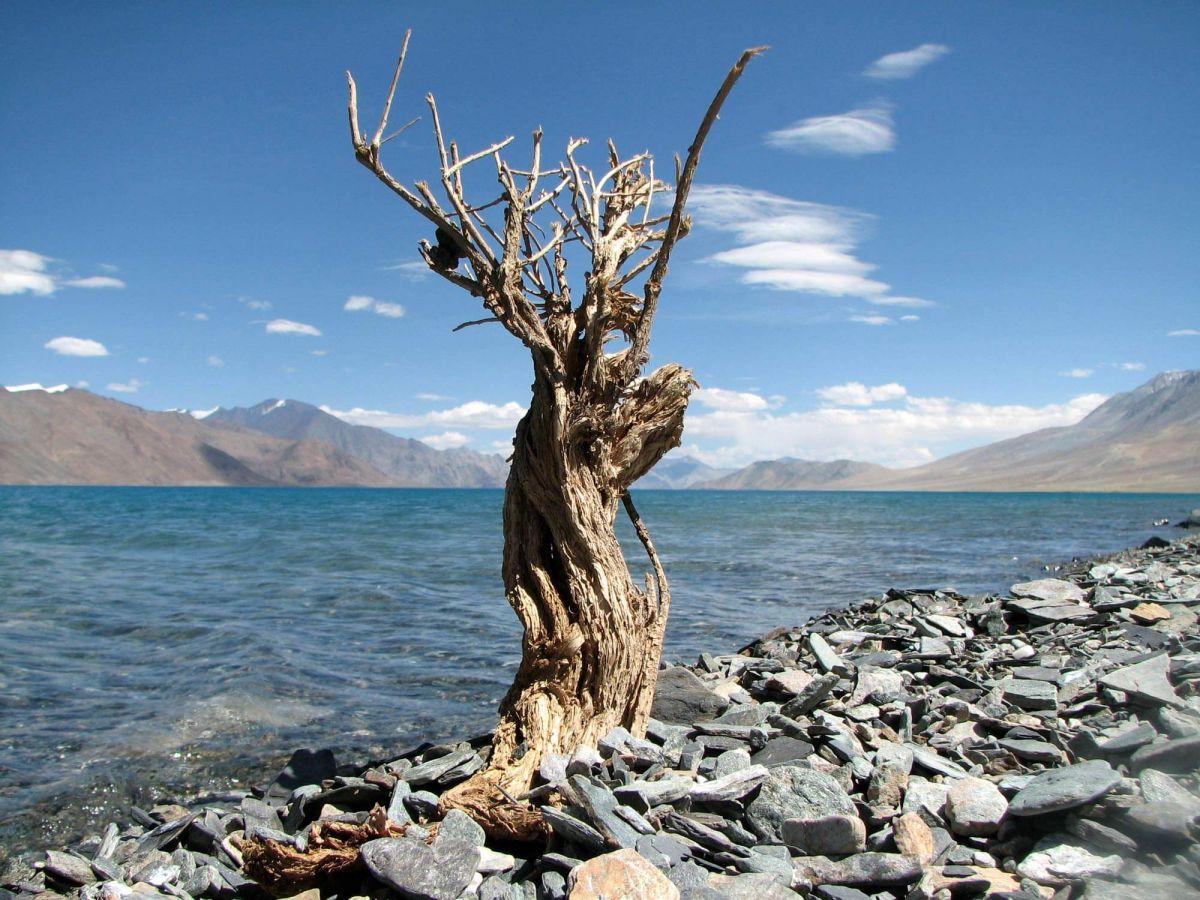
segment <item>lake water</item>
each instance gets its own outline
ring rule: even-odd
[[[519,659],[519,629],[499,584],[502,491],[480,490],[0,487],[0,854],[93,829],[130,802],[153,803],[152,783],[188,793],[262,774],[297,746],[335,746],[348,758],[376,755],[419,741],[485,731]],[[1178,530],[1151,526],[1156,519],[1179,520],[1200,503],[1200,495],[977,494],[686,492],[647,491],[634,497],[667,566],[674,596],[666,655],[691,661],[700,650],[729,653],[775,625],[799,623],[815,612],[877,594],[891,586],[999,590],[1076,556],[1114,551]],[[635,570],[646,568],[641,549],[628,527],[622,533]]]

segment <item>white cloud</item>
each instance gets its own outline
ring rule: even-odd
[[[935,306],[932,302],[917,297],[891,295],[890,285],[869,276],[877,266],[857,258],[856,250],[872,217],[851,209],[795,200],[766,192],[733,185],[699,185],[692,191],[692,205],[700,224],[734,234],[740,246],[708,256],[707,262],[746,269],[739,279],[740,283],[830,297],[853,297],[878,306],[916,308]]]
[[[440,434],[421,437],[417,439],[436,450],[444,450],[464,447],[470,443],[470,438],[460,432],[448,431]]]
[[[453,397],[434,393],[423,392],[415,395],[415,398],[426,401],[449,401],[454,399]]]
[[[217,411],[221,407],[218,405],[210,409],[206,410],[194,410],[189,412],[189,415],[198,420],[203,420]]]
[[[206,361],[208,366],[215,367],[223,367],[225,364],[224,360],[220,357],[215,355],[208,356]]]
[[[741,466],[755,460],[787,456],[818,460],[849,458],[891,465],[915,465],[956,450],[1044,428],[1075,423],[1107,398],[1101,394],[1084,394],[1066,402],[1035,406],[1012,404],[994,405],[943,398],[914,397],[899,384],[857,388],[853,382],[817,392],[830,392],[827,402],[835,404],[807,411],[783,412],[772,410],[730,411],[689,411],[685,425],[685,452],[714,466]],[[895,403],[880,407],[883,397]],[[879,392],[877,399],[871,400],[871,391]]]
[[[321,336],[322,332],[317,328],[311,325],[286,319],[274,319],[267,323],[265,329],[267,333],[276,334],[291,334],[311,336]]]
[[[87,277],[67,280],[63,282],[64,285],[74,287],[94,289],[117,289],[126,287],[125,282],[120,279],[109,276],[89,276]]]
[[[758,394],[747,392],[741,392],[719,388],[697,388],[691,395],[693,400],[708,408],[729,411],[752,411],[769,409],[773,404]]]
[[[318,349],[310,351],[311,355],[319,357],[323,357],[328,354],[328,350],[324,349]]]
[[[389,265],[382,268],[386,271],[396,271],[404,278],[411,281],[424,281],[428,276],[430,271],[427,263],[422,260],[412,261]]]
[[[1059,374],[1064,377],[1075,378],[1080,379],[1089,377],[1094,374],[1094,370],[1090,368],[1084,368],[1080,367],[1060,372]]]
[[[403,413],[357,408],[343,411],[321,406],[322,410],[352,424],[358,424],[384,428],[412,429],[430,427],[477,429],[512,429],[524,414],[525,408],[513,401],[500,405],[474,400],[449,409],[416,414]]]
[[[94,340],[68,336],[59,336],[48,341],[42,346],[60,355],[86,357],[101,357],[109,355],[107,348],[101,343]]]
[[[899,321],[904,322],[915,322],[920,320],[920,316],[909,314],[911,315],[906,315],[900,316]]]
[[[52,271],[50,264],[56,262],[53,258],[33,251],[17,249],[0,250],[0,295],[30,294],[44,296],[53,294],[62,286],[90,289],[101,288],[125,288],[125,283],[117,278],[106,276],[75,277],[69,273]]]
[[[1200,336],[1200,330],[1188,328],[1180,329],[1168,332],[1167,336],[1171,337],[1192,336]]]
[[[397,303],[377,300],[373,297],[361,295],[351,295],[345,302],[343,309],[349,311],[371,311],[379,315],[390,318],[400,318],[404,316],[406,311],[402,305]]]
[[[887,316],[875,314],[867,315],[856,314],[849,316],[848,321],[849,321],[876,327],[894,324],[894,320]]]
[[[264,311],[272,309],[273,305],[270,301],[263,300],[247,297],[239,297],[238,301],[249,308],[258,311]]]
[[[910,78],[921,69],[949,53],[951,49],[945,45],[933,43],[926,43],[910,50],[891,53],[877,59],[866,68],[862,74],[867,77],[880,80],[893,80]]]
[[[56,289],[55,279],[47,272],[47,265],[52,259],[34,252],[25,250],[0,250],[0,294],[8,295],[26,293],[41,295],[51,295]]]
[[[1143,371],[1146,367],[1145,363],[1137,362],[1125,362],[1119,364],[1119,368],[1124,371]]]
[[[843,114],[806,118],[783,129],[769,132],[765,139],[768,146],[797,152],[855,156],[891,151],[895,145],[892,114],[889,107],[881,103],[873,106],[851,110]]]
[[[908,396],[907,388],[895,382],[874,386],[868,386],[858,382],[848,382],[843,384],[821,388],[816,392],[825,405],[863,407],[902,399]]]
[[[122,383],[108,383],[107,389],[114,392],[123,393],[137,393],[141,387],[146,386],[146,382],[141,381],[136,378],[131,378],[128,382]]]
[[[199,310],[198,312],[185,312],[180,314],[181,316],[192,320],[201,322],[210,320],[208,314]]]

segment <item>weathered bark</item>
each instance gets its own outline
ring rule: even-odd
[[[428,97],[448,208],[442,206],[424,181],[411,190],[392,177],[380,162],[384,131],[408,42],[407,34],[380,123],[369,142],[359,130],[356,85],[350,77],[349,126],[357,160],[436,228],[437,243],[422,242],[421,253],[432,271],[481,300],[491,316],[458,327],[497,321],[529,349],[535,375],[531,403],[517,429],[504,509],[504,582],[507,598],[524,626],[523,657],[514,683],[502,703],[488,768],[442,797],[443,808],[463,808],[495,836],[527,839],[545,831],[536,809],[522,802],[546,753],[565,754],[596,742],[618,724],[643,734],[653,696],[670,598],[664,570],[627,489],[681,440],[684,414],[694,382],[688,370],[670,364],[642,378],[653,320],[672,249],[691,227],[684,210],[704,142],[727,96],[749,60],[764,48],[746,51],[730,70],[702,120],[685,162],[676,161],[676,182],[670,215],[651,217],[652,202],[671,188],[657,179],[648,153],[621,160],[610,141],[608,172],[592,172],[574,156],[585,141],[572,139],[566,149],[567,162],[542,169],[540,130],[533,135],[533,159],[528,171],[515,171],[499,156],[512,137],[465,157],[444,138],[436,102]],[[652,565],[644,591],[635,586],[615,533],[615,519],[623,502]],[[471,206],[464,195],[463,170],[471,163],[493,157],[503,193],[494,201]],[[587,257],[583,296],[573,303],[567,276],[569,250]],[[614,337],[628,342],[625,349],[610,354],[605,347]],[[504,221],[489,222],[483,212],[501,206]],[[537,190],[546,177],[555,188]],[[641,279],[641,297],[629,289]],[[457,272],[460,258],[470,273]]]

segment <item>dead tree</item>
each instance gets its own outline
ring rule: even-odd
[[[543,159],[542,132],[534,130],[529,168],[514,168],[503,156],[513,137],[466,155],[445,136],[434,95],[426,95],[440,168],[437,189],[420,180],[408,188],[388,172],[381,157],[387,125],[411,32],[401,50],[378,126],[368,137],[360,130],[356,83],[348,72],[350,135],[357,160],[429,223],[437,242],[421,241],[420,252],[433,273],[481,300],[488,317],[458,326],[498,323],[529,349],[534,375],[530,408],[517,426],[504,503],[503,577],[506,596],[524,627],[522,663],[501,707],[488,768],[444,795],[443,806],[464,809],[495,837],[530,838],[545,830],[537,810],[522,802],[546,753],[566,753],[595,742],[618,724],[643,734],[655,687],[670,598],[662,564],[628,494],[629,487],[681,441],[684,416],[694,382],[690,370],[670,363],[643,377],[655,314],[672,250],[691,227],[684,210],[706,137],[747,62],[765,48],[746,50],[730,70],[708,108],[684,161],[675,158],[674,189],[657,178],[648,152],[622,159],[610,140],[605,169],[591,169],[578,158],[586,140],[570,139],[564,160],[549,166]],[[632,579],[613,528],[622,503],[647,553],[652,571],[642,592]],[[494,166],[500,195],[477,203],[468,199],[464,178],[480,165]],[[573,291],[568,281],[568,259],[588,267]],[[654,201],[670,201],[669,212],[657,216]]]

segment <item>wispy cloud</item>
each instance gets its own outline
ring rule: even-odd
[[[404,413],[358,408],[347,410],[338,410],[322,405],[322,410],[352,424],[368,425],[383,428],[412,429],[434,426],[452,429],[498,429],[511,430],[525,413],[525,408],[514,401],[498,405],[483,401],[473,400],[452,408],[421,413]]]
[[[269,301],[246,297],[239,297],[238,301],[249,308],[258,311],[264,311],[272,309],[272,303]]]
[[[741,466],[755,460],[787,456],[817,460],[848,458],[893,465],[915,465],[967,446],[1002,439],[1042,428],[1075,423],[1107,398],[1101,394],[1083,394],[1063,403],[1032,406],[1017,404],[997,405],[946,398],[913,396],[904,386],[896,383],[874,386],[851,382],[818,390],[823,406],[811,410],[785,411],[774,409],[708,410],[692,407],[685,422],[684,452],[715,466]]]
[[[904,399],[908,396],[907,390],[903,385],[893,382],[875,386],[868,386],[862,383],[852,381],[840,385],[830,386],[818,389],[816,393],[825,405],[863,407]]]
[[[1061,376],[1066,377],[1079,379],[1088,378],[1094,374],[1094,369],[1081,367],[1079,368],[1073,368],[1059,373]]]
[[[437,450],[443,450],[459,448],[466,446],[470,443],[470,438],[462,433],[453,431],[447,431],[440,434],[419,437],[418,440]]]
[[[851,110],[841,114],[803,119],[785,128],[770,132],[764,137],[767,145],[775,148],[804,153],[856,156],[892,151],[896,143],[891,107],[881,102],[871,106]]]
[[[280,318],[266,322],[265,331],[271,334],[289,334],[311,336],[321,336],[322,332],[313,325]]]
[[[912,49],[884,55],[869,65],[862,74],[867,77],[879,80],[895,80],[911,78],[924,67],[948,54],[952,49],[944,44],[926,43]]]
[[[328,349],[316,349],[310,351],[311,355],[319,357],[325,357],[328,353]]]
[[[406,310],[400,303],[381,301],[369,296],[361,295],[351,295],[345,302],[343,309],[349,311],[370,311],[382,316],[390,318],[399,318],[404,317]]]
[[[102,357],[110,355],[107,348],[100,342],[94,340],[68,336],[60,336],[47,341],[43,346],[59,355],[83,357]]]
[[[414,395],[416,399],[427,401],[439,402],[450,401],[454,399],[453,397],[435,393],[424,392]]]
[[[11,295],[28,294],[43,296],[53,295],[62,286],[88,289],[123,288],[126,284],[118,278],[107,276],[93,276],[79,277],[67,271],[53,258],[33,251],[20,249],[0,249],[0,295]]]
[[[187,311],[179,313],[180,317],[195,321],[201,322],[208,321],[209,317],[208,313],[201,311]]]
[[[1124,362],[1117,365],[1122,371],[1143,371],[1146,367],[1145,363],[1139,362]]]
[[[836,297],[855,297],[874,305],[903,308],[933,307],[933,302],[916,297],[890,294],[891,286],[871,276],[877,267],[856,257],[857,249],[873,217],[856,210],[787,198],[769,192],[732,185],[697,185],[693,190],[691,200],[698,224],[733,233],[740,246],[711,255],[707,262],[746,269],[739,279],[743,284],[759,285],[776,290]]]
[[[117,289],[126,287],[125,282],[120,279],[109,276],[90,276],[86,277],[66,280],[62,282],[65,286],[94,289]]]
[[[909,314],[898,317],[900,322],[915,322],[920,321],[920,316],[916,315]]]
[[[772,404],[768,399],[752,392],[735,391],[721,388],[697,388],[692,395],[692,399],[707,408],[728,411],[746,411],[765,410],[771,408]]]
[[[848,317],[848,321],[875,327],[890,325],[895,324],[895,320],[887,316],[876,314],[855,314]]]
[[[1172,337],[1200,336],[1200,330],[1189,328],[1179,329],[1168,332],[1167,336]]]
[[[224,367],[225,363],[221,357],[214,355],[207,356],[206,362],[208,366],[217,368]]]
[[[137,393],[141,387],[145,387],[147,383],[136,378],[132,378],[123,383],[116,382],[107,384],[107,389],[114,392],[123,393]]]
[[[393,271],[397,272],[404,278],[411,281],[422,281],[426,279],[430,272],[428,264],[421,260],[417,260],[394,264],[381,267],[386,271]]]

